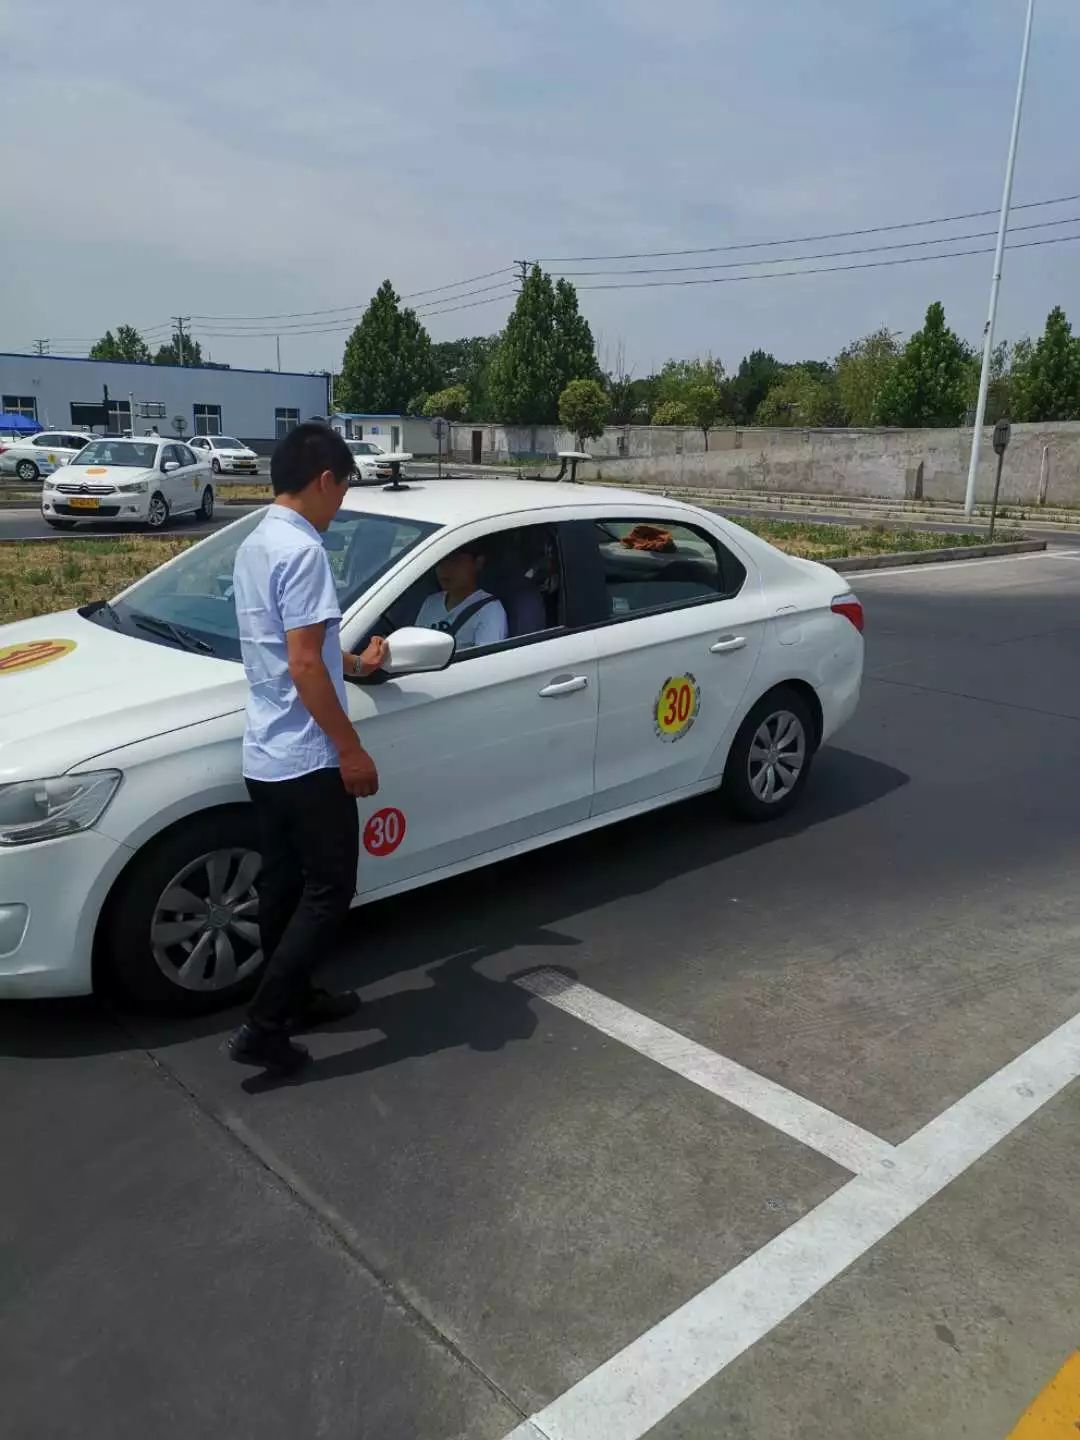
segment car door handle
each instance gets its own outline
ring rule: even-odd
[[[722,638],[710,646],[710,653],[721,654],[743,649],[747,643],[746,637],[730,635]]]
[[[588,684],[587,676],[579,675],[573,676],[565,675],[557,677],[539,691],[539,696],[546,698],[561,696],[585,689]]]

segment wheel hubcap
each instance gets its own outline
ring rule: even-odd
[[[258,926],[258,898],[254,883],[261,867],[261,855],[244,847],[212,851],[192,861],[174,876],[159,898],[151,922],[151,945],[157,966],[170,981],[183,989],[206,992],[226,989],[252,974],[262,963]]]
[[[765,803],[774,803],[784,798],[793,790],[805,765],[806,753],[806,734],[801,720],[790,711],[782,710],[767,717],[756,731],[750,746],[748,765],[748,779],[752,794]]]
[[[152,526],[159,526],[164,523],[166,513],[164,504],[161,500],[152,499],[149,506],[148,515],[148,523]]]

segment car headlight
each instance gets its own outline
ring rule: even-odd
[[[147,493],[149,483],[145,480],[118,485],[115,487],[118,492],[124,494],[143,494]]]
[[[119,786],[123,775],[116,771],[101,771],[0,786],[0,846],[16,846],[56,838],[88,829],[100,818]]]

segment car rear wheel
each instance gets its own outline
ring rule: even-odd
[[[62,531],[68,531],[74,529],[77,522],[73,520],[52,518],[45,516],[44,518],[47,525],[54,529]]]
[[[18,462],[15,468],[17,477],[26,482],[30,482],[39,478],[39,470],[35,462],[29,459],[23,459]]]
[[[215,500],[213,488],[210,486],[206,486],[203,493],[199,511],[200,516],[203,520],[208,521],[212,519],[214,514]]]
[[[159,530],[165,527],[169,518],[169,506],[163,495],[159,492],[155,492],[151,497],[149,503],[146,523],[151,529]]]
[[[139,1007],[173,1013],[203,1013],[237,1003],[253,991],[263,964],[258,928],[258,900],[255,884],[261,865],[254,814],[244,807],[197,816],[151,844],[136,857],[110,901],[103,926],[98,960],[105,985]]]
[[[729,806],[741,817],[753,821],[773,819],[784,813],[794,804],[807,781],[816,747],[816,728],[807,702],[798,691],[785,686],[770,692],[753,707],[741,725],[730,750],[722,784],[722,793]]]

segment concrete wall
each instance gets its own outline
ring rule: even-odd
[[[132,428],[139,434],[155,424],[163,435],[174,435],[173,417],[182,417],[187,435],[195,433],[194,407],[197,403],[221,406],[221,430],[267,451],[275,442],[275,409],[298,410],[300,420],[327,414],[328,380],[322,375],[131,364],[19,355],[0,355],[0,395],[34,396],[39,422],[49,428],[71,428],[71,403],[102,404],[103,384],[108,386],[110,401],[126,401],[133,394],[137,408],[142,401],[161,402],[166,408],[165,419],[145,420],[135,415]]]
[[[608,428],[604,436],[586,446],[596,463],[580,467],[580,477],[709,488],[790,491],[822,494],[963,500],[972,436],[971,429],[871,430],[736,429],[729,426],[710,432],[708,454],[700,431],[665,427]],[[1044,446],[1047,452],[1047,503],[1080,506],[1080,422],[1014,425],[1003,472],[1002,497],[1008,502],[1038,504]],[[550,426],[535,430],[462,424],[453,426],[454,458],[469,460],[472,430],[482,430],[485,460],[544,455],[577,447],[572,435]],[[996,462],[989,427],[984,434],[977,484],[977,497],[988,500],[992,492]]]

